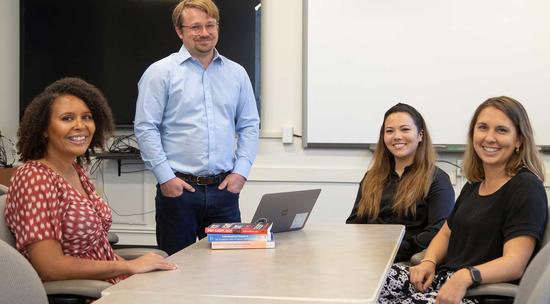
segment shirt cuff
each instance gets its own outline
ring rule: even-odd
[[[251,166],[250,162],[244,159],[237,159],[236,161],[232,172],[241,175],[246,179],[248,179],[249,171],[250,173]]]
[[[153,168],[153,173],[160,185],[176,177],[168,162],[166,161]]]

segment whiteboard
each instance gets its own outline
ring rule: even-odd
[[[303,113],[304,146],[357,145],[376,143],[384,112],[399,101],[413,106],[423,114],[435,144],[450,145],[465,144],[468,124],[477,106],[489,97],[505,95],[519,100],[527,110],[534,128],[537,145],[550,145],[550,0],[363,0],[304,0],[304,80]]]

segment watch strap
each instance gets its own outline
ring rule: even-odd
[[[482,280],[480,271],[476,268],[471,266],[468,266],[467,269],[469,270],[472,281],[472,286],[470,287],[476,287],[480,285]]]

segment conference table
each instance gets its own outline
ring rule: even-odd
[[[179,269],[170,271],[160,271],[135,275],[103,291],[102,298],[95,302],[99,304],[114,303],[161,303],[165,304],[178,303],[261,303],[278,303],[282,304],[307,303],[375,303],[388,271],[392,264],[405,230],[403,225],[353,225],[339,224],[315,225],[311,224],[300,230],[275,234],[276,247],[272,249],[211,250],[206,238],[168,257],[170,261],[177,264]]]

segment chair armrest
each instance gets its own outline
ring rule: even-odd
[[[161,250],[153,248],[122,248],[120,249],[114,249],[115,253],[119,255],[123,258],[129,260],[134,259],[143,255],[151,252],[159,255],[166,258],[168,255],[167,253]]]
[[[0,184],[0,195],[5,194],[7,194],[9,190],[9,189],[6,185]]]
[[[410,262],[413,266],[416,265],[420,264],[421,260],[424,258],[426,250],[424,250],[415,254],[410,258]]]
[[[515,297],[518,290],[518,285],[507,283],[495,283],[493,284],[486,284],[473,288],[467,289],[466,297],[483,296],[494,296]],[[411,257],[410,262],[413,265],[418,265],[425,255],[425,250],[424,250],[415,254]]]
[[[515,297],[518,290],[518,285],[507,283],[495,283],[493,284],[486,284],[473,288],[467,289],[466,297],[485,296],[494,296]],[[410,262],[413,265],[418,265],[425,256],[425,250],[424,250],[415,254],[411,257]]]
[[[489,295],[490,296],[496,296],[515,297],[519,287],[518,285],[507,283],[496,283],[492,284],[483,284],[477,287],[468,289],[466,293],[466,297],[483,296]]]
[[[119,238],[117,234],[112,232],[108,232],[108,242],[112,245],[113,245],[119,242]]]
[[[43,283],[45,290],[48,295],[64,294],[84,296],[87,297],[97,299],[101,297],[101,293],[104,289],[113,285],[109,282],[98,280],[61,280],[59,281],[52,281]]]

